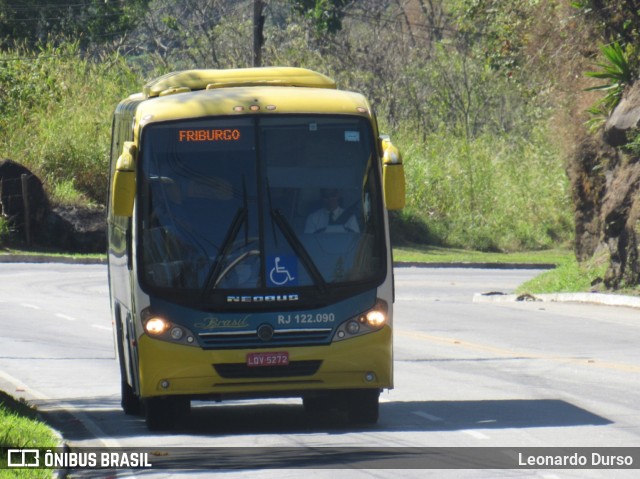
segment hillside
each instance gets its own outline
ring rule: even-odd
[[[606,279],[610,286],[638,282],[636,183],[632,176],[637,159],[637,140],[625,132],[623,144],[607,145],[601,140],[604,123],[637,75],[638,4],[632,0],[567,2],[483,0],[358,0],[273,0],[268,2],[215,0],[108,2],[75,3],[47,0],[46,8],[57,7],[48,25],[39,24],[41,16],[25,10],[19,16],[7,5],[0,5],[0,29],[7,39],[0,44],[0,158],[9,158],[26,166],[40,178],[53,205],[104,204],[111,118],[115,104],[157,75],[178,69],[245,67],[254,64],[304,66],[336,78],[339,87],[364,92],[376,107],[383,132],[391,134],[403,151],[408,175],[408,205],[402,214],[392,218],[396,243],[427,243],[495,251],[541,249],[574,242],[579,260],[598,254],[612,265]],[[586,76],[589,71],[605,72],[612,63],[600,46],[620,44],[628,77]],[[585,90],[603,84],[616,84],[617,98],[608,98],[610,91]],[[619,201],[607,192],[623,183],[629,187]],[[0,237],[11,238],[7,220],[0,227]],[[260,32],[257,43],[252,41],[253,30]],[[50,37],[41,35],[48,26]]]

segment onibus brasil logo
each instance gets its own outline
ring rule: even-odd
[[[102,451],[96,452],[95,450],[73,451],[64,450],[64,451],[33,449],[7,449],[7,468],[107,468],[147,468],[153,466],[149,461],[149,453],[145,452]]]

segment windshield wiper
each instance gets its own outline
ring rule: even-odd
[[[224,260],[229,254],[242,225],[246,223],[248,216],[248,211],[246,207],[240,207],[237,211],[227,232],[227,234],[222,244],[220,252],[208,273],[202,292],[203,296],[204,296],[218,284],[221,274],[223,270]]]
[[[295,232],[287,220],[285,216],[281,213],[279,209],[271,209],[270,213],[276,224],[282,232],[285,238],[306,268],[314,283],[322,293],[326,292],[327,286],[325,280],[305,248],[298,238]]]

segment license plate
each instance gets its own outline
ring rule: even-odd
[[[289,364],[289,355],[287,351],[281,351],[279,352],[260,352],[248,353],[246,357],[246,362],[247,366],[252,367],[284,366]]]

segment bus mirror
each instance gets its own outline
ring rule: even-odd
[[[394,146],[386,136],[381,139],[381,144],[383,152],[383,182],[385,205],[388,210],[399,210],[404,208],[405,204],[405,178],[401,155],[397,147]]]
[[[135,176],[136,178],[134,155],[135,157],[136,149],[134,142],[125,142],[121,156],[117,160],[116,165],[116,169],[113,181],[111,196],[113,215],[120,216],[131,217],[133,213],[133,206],[136,190]]]

